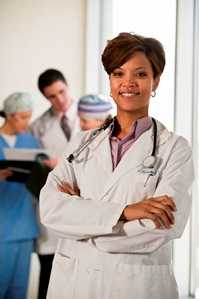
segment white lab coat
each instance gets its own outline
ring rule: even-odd
[[[54,113],[51,107],[32,123],[31,128],[33,135],[38,138],[40,142],[43,147],[49,149],[54,157],[60,157],[67,146],[68,142],[62,129],[60,125],[60,117]],[[71,138],[73,137],[80,131],[79,120],[77,112],[77,101],[74,101],[65,114],[68,119],[68,123],[71,129]]]
[[[42,188],[40,201],[41,217],[43,224],[52,229],[60,238],[53,265],[47,299],[131,299],[135,298],[144,299],[178,299],[178,293],[171,263],[171,240],[181,236],[188,218],[191,204],[190,189],[193,179],[193,167],[191,150],[185,139],[168,132],[164,126],[158,122],[158,142],[157,153],[159,165],[157,174],[153,176],[138,172],[144,159],[151,154],[153,142],[153,132],[152,128],[142,134],[125,154],[113,172],[109,140],[109,128],[103,132],[86,148],[74,162],[68,164],[66,157],[78,147],[82,140],[88,137],[89,133],[75,139],[70,145],[62,160],[49,176],[46,185]],[[124,223],[119,220],[121,213],[126,205],[141,200],[146,197],[164,195],[166,194],[174,198],[177,208],[175,215],[175,224],[172,229],[156,229],[152,221],[146,219],[141,221],[136,220]],[[70,196],[57,190],[58,181],[66,181],[72,184],[76,183],[81,191],[80,196]]]
[[[62,129],[60,125],[60,118],[54,114],[51,107],[45,112],[37,119],[33,123],[31,127],[32,132],[34,136],[38,138],[42,146],[43,147],[50,150],[53,158],[60,158],[67,146],[68,142]],[[58,240],[56,235],[51,231],[47,229],[42,225],[40,225],[40,236],[37,240],[36,245],[36,251],[40,254],[46,255],[49,254],[54,254],[56,249]],[[79,119],[77,113],[77,101],[74,101],[68,110],[67,109],[66,116],[68,117],[69,125],[71,129],[71,137],[75,136],[80,129],[79,124]],[[39,212],[37,213],[39,222],[40,222],[40,217]]]

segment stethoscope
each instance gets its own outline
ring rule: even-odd
[[[139,172],[153,176],[157,173],[157,165],[156,161],[157,161],[156,155],[157,141],[157,125],[156,121],[153,117],[152,119],[153,125],[153,146],[152,150],[151,155],[146,157],[142,163],[141,168],[140,166]],[[74,152],[67,157],[68,162],[71,163],[89,146],[95,139],[113,123],[114,119],[110,118],[109,118],[105,121],[104,125],[92,132],[90,138],[81,144],[80,145]]]
[[[153,118],[152,117],[153,127],[153,146],[152,150],[151,155],[147,156],[142,163],[140,168],[139,171],[141,173],[147,174],[150,176],[155,176],[157,172],[158,165],[157,161],[158,162],[156,155],[157,143],[157,124],[155,119]]]

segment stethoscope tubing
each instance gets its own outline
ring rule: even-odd
[[[81,152],[85,150],[90,143],[92,143],[93,140],[97,138],[97,137],[101,132],[105,130],[112,124],[114,119],[112,118],[110,119],[109,117],[103,126],[96,130],[91,134],[90,138],[81,144],[80,145],[75,151],[66,158],[69,163],[71,163],[79,156]],[[153,127],[153,147],[152,151],[151,156],[155,158],[156,153],[157,141],[157,124],[155,119],[153,118],[152,117]]]
[[[153,118],[152,117],[153,127],[153,147],[152,151],[151,156],[154,156],[154,158],[156,154],[157,140],[157,124],[155,119]]]

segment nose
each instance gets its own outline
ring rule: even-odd
[[[126,75],[123,79],[123,83],[122,81],[123,86],[128,86],[133,87],[137,85],[137,82],[135,77],[131,75]]]

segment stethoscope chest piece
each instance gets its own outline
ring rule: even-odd
[[[143,162],[143,167],[148,168],[153,168],[155,164],[156,160],[157,159],[153,156],[148,156],[148,158],[147,156]]]
[[[151,176],[155,176],[157,172],[158,165],[158,161],[157,157],[151,155],[151,156],[146,157],[142,163],[142,164],[139,170],[140,173],[146,174]]]

